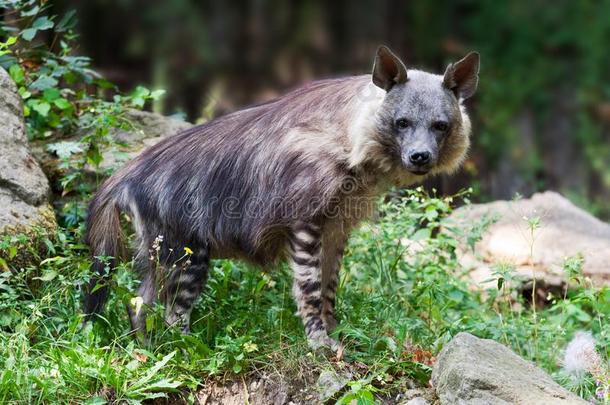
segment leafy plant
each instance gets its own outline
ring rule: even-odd
[[[74,55],[78,36],[73,31],[76,21],[75,12],[71,11],[60,17],[49,14],[50,6],[47,2],[31,0],[0,1],[0,9],[6,8],[13,18],[0,23],[0,39],[4,34],[8,38],[0,44],[0,65],[6,69],[17,86],[24,103],[24,113],[30,140],[45,140],[47,150],[56,154],[62,162],[60,166],[64,173],[60,183],[64,195],[76,192],[84,200],[92,190],[85,180],[92,173],[103,175],[107,174],[101,167],[103,150],[115,148],[118,144],[112,131],[133,129],[125,111],[130,108],[140,109],[163,95],[163,90],[151,91],[139,85],[130,95],[121,95],[113,84],[103,78],[91,68],[91,60],[87,57]],[[82,220],[82,207],[74,207],[75,203],[68,204],[64,212],[64,220],[72,227]]]

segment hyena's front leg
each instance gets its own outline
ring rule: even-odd
[[[322,305],[321,316],[327,331],[330,332],[336,328],[337,322],[334,313],[337,289],[338,287],[341,264],[344,252],[345,240],[342,239],[334,243],[323,238],[323,250],[322,283]]]
[[[298,312],[302,319],[309,344],[314,349],[325,346],[335,350],[340,347],[339,343],[329,337],[322,318],[322,295],[321,291],[322,281],[322,274],[321,270],[322,258],[321,235],[320,228],[316,225],[302,223],[295,227],[290,238],[291,256],[291,263],[294,274],[293,292],[297,303]]]

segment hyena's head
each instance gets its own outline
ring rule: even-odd
[[[462,105],[462,101],[472,96],[477,89],[479,66],[479,54],[471,53],[459,61],[448,66],[443,76],[416,70],[408,70],[400,59],[387,48],[383,46],[377,50],[372,76],[373,84],[386,91],[383,99],[377,107],[375,126],[376,141],[383,145],[384,158],[391,161],[391,165],[409,174],[421,175],[454,171],[462,162],[469,146],[470,121]]]

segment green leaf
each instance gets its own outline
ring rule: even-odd
[[[50,103],[54,101],[60,97],[60,93],[58,89],[54,88],[48,88],[44,90],[43,94],[43,98]]]
[[[16,256],[17,252],[17,248],[14,246],[10,246],[9,249],[9,258],[12,259]]]
[[[133,97],[140,97],[145,98],[149,96],[150,94],[150,90],[145,87],[141,86],[137,86],[135,90],[133,91],[132,96]]]
[[[54,101],[55,106],[62,110],[66,110],[72,107],[72,104],[67,100],[63,98],[59,98]]]
[[[32,109],[42,116],[45,117],[47,116],[51,108],[50,104],[44,101],[36,103],[32,104]]]
[[[174,351],[165,356],[164,357],[164,358],[157,362],[148,372],[145,378],[150,378],[156,374],[159,371],[176,355],[177,351],[175,349]]]
[[[47,251],[51,254],[55,254],[56,253],[55,248],[52,241],[47,238],[44,238],[43,241],[46,247],[47,247]]]
[[[40,7],[37,5],[33,7],[32,8],[32,9],[24,11],[20,11],[22,12],[20,13],[22,17],[28,17],[35,16],[40,11]]]
[[[79,142],[71,141],[62,141],[64,142],[59,142],[47,145],[47,150],[56,154],[60,159],[64,159],[68,158],[74,154],[83,152],[82,146]]]
[[[103,160],[103,156],[97,148],[90,148],[87,152],[87,162],[93,166],[98,168],[100,164]]]
[[[97,397],[93,397],[86,400],[83,404],[88,405],[103,405],[108,403],[108,401],[102,397],[96,396]]]
[[[75,18],[76,12],[77,11],[73,9],[66,12],[66,13],[57,24],[55,32],[63,32],[71,29],[75,27],[77,22],[77,19]]]
[[[11,53],[11,50],[7,48],[16,43],[17,39],[17,38],[12,36],[8,38],[6,42],[0,42],[0,56],[7,55]],[[4,62],[2,65],[6,66],[5,65]],[[13,62],[16,63],[16,62],[17,61]]]
[[[50,281],[54,279],[58,276],[58,273],[56,271],[52,270],[47,270],[43,275],[43,276],[36,278],[42,281]]]
[[[54,27],[54,23],[47,16],[43,16],[38,18],[37,18],[32,25],[33,30],[34,29],[41,30],[45,30],[50,29]]]
[[[103,288],[107,286],[103,283],[97,283],[91,291],[90,293],[92,294],[97,291]],[[148,323],[148,319],[147,317],[147,321]]]
[[[145,104],[146,100],[145,99],[140,97],[137,97],[132,99],[132,104],[137,107],[139,108],[143,108]]]
[[[182,382],[170,379],[164,379],[151,383],[144,388],[138,391],[142,392],[145,391],[151,392],[158,391],[168,391],[172,392],[176,390],[182,383]],[[146,395],[147,398],[152,398],[165,397],[165,395],[156,395],[152,396],[150,395]]]
[[[459,290],[451,290],[448,294],[448,298],[453,301],[457,303],[462,302],[462,301],[464,298],[464,294]]]
[[[22,98],[22,99],[26,100],[31,97],[32,94],[24,87],[20,87],[18,91]]]
[[[134,91],[131,96],[132,100],[131,99],[132,104],[139,108],[143,108],[147,100],[150,96],[150,90],[142,86],[138,86]]]
[[[24,82],[25,78],[24,72],[20,65],[16,64],[10,66],[9,70],[9,74],[10,76],[16,84],[20,85]]]
[[[60,264],[65,263],[67,259],[65,257],[59,256],[54,256],[56,257],[47,258],[40,262],[40,266],[47,265],[45,264],[51,263]]]
[[[35,36],[37,32],[37,30],[33,28],[29,28],[22,31],[21,35],[23,39],[27,41],[31,41]]]
[[[49,88],[54,87],[58,84],[57,80],[55,78],[45,75],[41,75],[38,79],[31,84],[31,89],[43,91]]]
[[[150,98],[154,99],[152,100],[157,100],[161,98],[166,92],[165,90],[161,89],[153,91],[150,95]]]
[[[425,213],[426,219],[430,220],[428,221],[432,221],[435,219],[439,216],[439,214],[435,206],[430,206],[426,208]]]
[[[132,385],[129,389],[130,391],[139,393],[156,390],[156,391],[163,390],[173,390],[182,384],[180,382],[167,379],[163,379],[156,381],[153,380],[157,374],[175,355],[178,351],[173,351],[167,355],[161,360],[156,363],[146,374]]]
[[[153,331],[154,327],[154,318],[150,316],[149,315],[146,319],[146,331],[149,333]]]

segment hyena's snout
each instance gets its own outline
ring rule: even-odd
[[[424,150],[425,151],[415,151],[410,153],[409,156],[409,162],[413,165],[417,167],[421,167],[424,168],[430,163],[432,154],[428,151]]]
[[[435,136],[424,130],[416,129],[410,134],[405,134],[402,139],[400,145],[400,155],[403,167],[408,171],[415,174],[422,175],[427,173],[437,164],[439,152],[439,146]]]
[[[427,173],[436,165],[438,158],[438,154],[436,148],[425,145],[420,145],[422,146],[409,148],[402,152],[402,162],[406,170],[414,174],[423,175]]]

